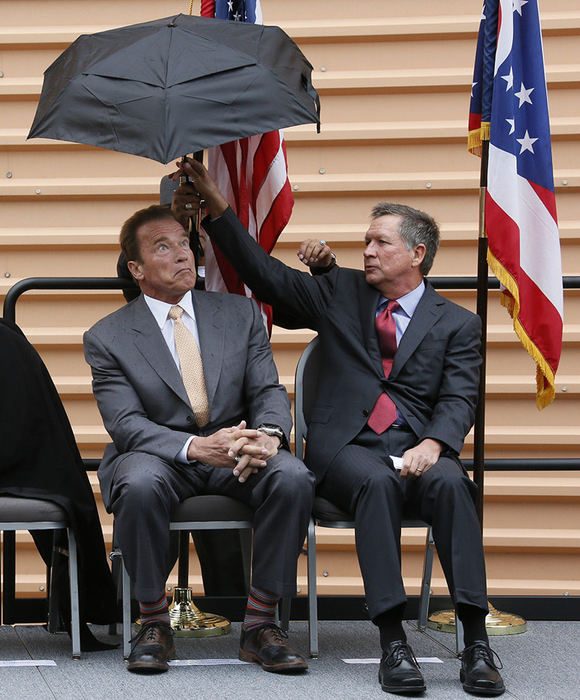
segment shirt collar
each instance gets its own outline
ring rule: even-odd
[[[189,291],[176,304],[170,304],[160,300],[151,297],[144,294],[144,300],[151,311],[159,327],[163,328],[168,318],[168,313],[172,306],[178,305],[182,307],[185,313],[195,320],[195,315],[193,307],[192,295]]]
[[[412,317],[421,298],[425,290],[425,283],[423,279],[420,284],[415,289],[399,298],[395,300],[399,303],[401,308],[410,319]],[[378,306],[380,307],[385,305],[389,301],[386,297],[381,296]]]

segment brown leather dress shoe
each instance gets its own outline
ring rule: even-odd
[[[146,674],[161,673],[168,670],[168,661],[174,657],[175,652],[172,629],[168,624],[155,622],[144,625],[132,641],[132,649],[128,661],[127,669],[132,672]]]
[[[283,673],[305,671],[308,667],[306,660],[299,654],[287,645],[287,634],[274,624],[269,624],[246,632],[242,626],[239,655],[239,660],[259,663],[265,671],[277,673]]]

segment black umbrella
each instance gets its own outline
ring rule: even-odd
[[[165,163],[185,154],[245,137],[303,123],[320,123],[320,105],[318,95],[311,82],[312,67],[296,45],[280,28],[185,15],[172,17],[79,37],[45,72],[43,87],[35,118],[28,137],[44,137],[93,145],[146,157]]]

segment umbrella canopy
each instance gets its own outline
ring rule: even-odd
[[[44,137],[88,144],[151,158],[165,164],[182,155],[237,139],[294,125],[313,122],[320,126],[320,105],[318,95],[311,82],[312,67],[293,41],[278,27],[241,23],[181,14],[177,16],[79,37],[45,72],[41,97],[28,138]]]

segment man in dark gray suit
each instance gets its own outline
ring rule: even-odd
[[[287,439],[291,428],[290,403],[284,388],[280,385],[261,315],[254,301],[241,297],[194,290],[197,275],[187,233],[166,207],[153,206],[135,213],[123,226],[120,238],[130,271],[143,293],[134,301],[98,322],[84,336],[85,355],[93,373],[93,389],[106,428],[114,441],[106,449],[98,472],[105,506],[114,513],[117,536],[140,606],[142,629],[133,642],[128,670],[147,673],[164,671],[174,651],[164,585],[172,563],[169,554],[169,525],[172,508],[191,494],[225,494],[246,502],[255,509],[252,581],[240,644],[240,659],[259,662],[265,670],[277,672],[305,670],[307,662],[287,645],[285,636],[273,622],[277,599],[295,592],[297,558],[304,539],[312,505],[314,476],[289,453]]]
[[[473,424],[478,391],[481,329],[480,318],[438,295],[426,279],[439,243],[439,229],[430,216],[405,205],[382,203],[375,207],[365,239],[364,272],[335,266],[318,277],[289,268],[265,253],[247,233],[202,165],[188,160],[178,167],[194,181],[178,189],[173,201],[173,211],[199,209],[199,196],[206,200],[210,214],[203,222],[204,229],[258,298],[272,305],[276,314],[290,327],[305,326],[317,330],[324,355],[308,432],[306,463],[317,475],[318,493],[354,516],[357,551],[370,615],[379,628],[383,653],[378,677],[384,690],[397,693],[421,693],[426,687],[401,625],[406,598],[400,571],[400,529],[403,510],[432,524],[439,557],[465,633],[461,680],[466,691],[494,695],[504,693],[504,685],[494,662],[485,627],[487,610],[486,579],[482,540],[474,503],[475,488],[458,459],[466,435]],[[392,457],[402,458],[400,471],[396,470]]]

